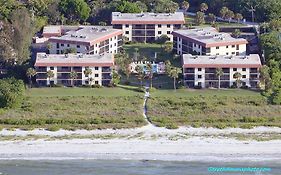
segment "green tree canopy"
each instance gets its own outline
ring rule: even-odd
[[[88,18],[90,14],[91,9],[90,8],[87,3],[83,0],[61,0],[61,1],[59,4],[60,9],[64,16],[68,18],[71,22],[79,20],[84,21],[86,21]]]

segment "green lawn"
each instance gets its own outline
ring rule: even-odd
[[[60,128],[71,129],[124,128],[129,128],[142,126],[146,124],[142,114],[143,96],[144,92],[138,92],[137,87],[129,86],[120,86],[116,88],[102,88],[98,89],[82,88],[35,88],[27,90],[25,99],[21,107],[17,109],[0,109],[0,128],[19,128],[23,129],[44,128],[51,130],[56,130]],[[281,106],[277,106],[269,105],[266,99],[258,92],[247,90],[239,90],[235,89],[219,90],[214,89],[198,90],[191,89],[165,90],[160,89],[151,93],[151,97],[148,102],[148,115],[154,124],[170,128],[186,125],[191,125],[195,127],[202,126],[223,128],[228,126],[233,127],[272,126],[281,126]]]

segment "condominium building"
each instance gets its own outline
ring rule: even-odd
[[[162,35],[167,35],[172,42],[172,32],[176,29],[180,29],[185,22],[183,12],[167,13],[141,13],[137,14],[133,13],[128,13],[112,12],[112,22],[113,28],[118,29],[123,29],[123,35],[129,39],[129,41],[140,42],[152,42]]]
[[[219,83],[219,78],[216,74],[217,68],[222,68],[224,74],[220,77],[221,87],[223,88],[227,88],[232,86],[236,84],[237,78],[233,75],[238,71],[241,75],[241,79],[239,80],[243,86],[247,86],[253,88],[257,87],[259,80],[259,68],[261,67],[261,63],[260,58],[258,54],[254,54],[247,56],[196,56],[189,54],[184,54],[182,59],[183,63],[183,72],[184,82],[185,86],[192,88],[197,87],[207,88],[212,87],[217,88]]]
[[[178,30],[173,32],[173,39],[174,49],[179,55],[183,54],[187,54],[187,53],[195,55],[246,55],[247,40],[242,38],[233,38],[230,34],[226,33],[222,33],[218,32],[215,28],[211,27],[207,27],[203,28],[191,29],[182,30]]]
[[[84,54],[55,54],[37,53],[37,59],[36,57],[35,67],[37,72],[36,79],[38,85],[43,86],[58,84],[66,86],[70,86],[73,85],[77,86],[87,84],[97,84],[103,86],[107,86],[110,82],[112,77],[111,76],[112,68],[114,64],[114,57],[112,53],[106,53],[102,55]],[[89,75],[85,75],[84,70],[89,68],[93,72]],[[52,71],[54,75],[53,77],[48,77],[47,71]],[[72,72],[76,72],[78,77],[74,77],[76,78],[71,77]]]
[[[122,30],[116,29],[111,28],[113,27],[105,26],[46,26],[43,30],[43,37],[48,39],[49,46],[49,50],[50,54],[62,54],[66,53],[73,52],[73,50],[78,53],[89,54],[117,53],[119,48],[122,46]]]

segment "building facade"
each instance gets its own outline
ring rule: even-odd
[[[184,54],[203,55],[237,55],[235,56],[242,55],[246,55],[247,45],[247,40],[242,38],[233,38],[230,34],[226,33],[222,33],[218,32],[215,28],[209,27],[204,28],[192,29],[174,31],[172,34],[173,36],[173,46],[176,53],[180,55]]]
[[[122,30],[116,29],[111,28],[113,27],[103,26],[46,26],[43,30],[43,36],[48,39],[49,51],[50,54],[57,54],[72,53],[93,54],[113,53],[117,53],[119,49],[122,45]]]
[[[112,12],[112,22],[113,28],[117,29],[121,29],[123,31],[123,35],[129,39],[129,41],[140,42],[153,42],[162,35],[167,35],[170,39],[170,41],[173,41],[172,32],[177,29],[180,29],[185,22],[183,12],[167,13],[142,13],[136,14],[132,13],[128,13]]]
[[[107,53],[102,55],[80,54],[55,54],[37,53],[37,56],[35,64],[36,72],[37,70],[36,81],[39,86],[46,86],[50,85],[59,84],[65,86],[71,86],[90,85],[97,84],[103,86],[107,86],[110,84],[112,77],[111,78],[112,69],[114,65],[114,57],[112,53]],[[85,69],[91,69],[91,75],[85,75]],[[77,76],[74,80],[71,76],[72,71],[77,73]],[[52,71],[54,75],[53,77],[48,77],[47,71]]]
[[[216,73],[217,68],[222,68],[223,74],[220,79],[221,88],[228,88],[232,86],[232,85],[236,85],[237,79],[234,75],[238,71],[241,75],[241,85],[253,88],[257,88],[259,81],[259,69],[262,65],[261,64],[260,58],[258,54],[254,54],[247,56],[196,56],[189,54],[184,54],[182,59],[183,63],[183,70],[184,86],[191,88],[218,88],[219,83],[219,79]]]

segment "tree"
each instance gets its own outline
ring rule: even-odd
[[[165,63],[165,73],[168,74],[169,74],[170,70],[171,72],[171,66],[172,68],[171,62],[168,60],[166,60]]]
[[[161,36],[157,38],[156,43],[161,44],[161,48],[162,46],[165,42],[166,42],[170,40],[170,38],[166,35],[165,34],[161,35]]]
[[[280,31],[281,27],[281,20],[277,19],[274,19],[270,21],[269,24],[269,28],[274,31]]]
[[[235,19],[236,19],[239,24],[240,22],[243,18],[242,14],[238,13],[235,14]]]
[[[22,80],[18,80],[14,78],[10,78],[8,79],[1,79],[0,82],[0,107],[3,108],[13,108],[17,107],[22,103],[23,99],[24,92],[25,90],[24,83]]]
[[[112,78],[111,82],[112,86],[117,86],[118,83],[119,85],[121,77],[116,70],[113,70],[112,73]]]
[[[127,1],[123,0],[119,3],[118,4],[116,8],[116,12],[117,11],[124,13],[140,13],[141,11],[141,10],[137,4],[135,3],[134,3]]]
[[[155,6],[154,11],[157,13],[172,13],[176,12],[176,11],[179,7],[177,3],[176,3],[171,0],[159,0],[155,2]]]
[[[205,22],[205,14],[202,12],[197,12],[196,15],[196,24],[199,25],[206,23]]]
[[[136,75],[138,80],[140,81],[140,87],[144,86],[143,85],[143,80],[145,76],[144,71],[142,66],[138,65],[135,67],[135,71],[138,73]]]
[[[226,17],[226,15],[229,10],[227,7],[222,7],[221,11],[220,9],[220,14],[221,18],[225,19]]]
[[[139,56],[140,56],[139,52],[139,48],[134,48],[134,60],[137,61],[138,61]]]
[[[171,67],[171,68],[168,75],[172,78],[173,78],[173,82],[174,90],[176,90],[176,80],[179,76],[179,75],[182,71],[182,69],[177,67]]]
[[[225,16],[229,21],[230,24],[231,19],[235,17],[233,16],[235,16],[233,11],[229,10],[228,10]]]
[[[98,23],[100,26],[107,26],[107,23],[103,21],[102,21]]]
[[[139,1],[135,2],[135,3],[139,9],[143,12],[147,12],[148,9],[146,4],[141,1]]]
[[[181,5],[182,9],[184,9],[186,12],[188,10],[190,6],[189,2],[185,1],[183,1]]]
[[[64,15],[66,17],[72,22],[81,20],[82,21],[86,21],[88,18],[91,10],[88,5],[84,0],[61,0],[59,4],[60,10]]]
[[[239,29],[235,29],[233,33],[232,34],[233,37],[237,38],[241,35],[241,31]]]
[[[224,73],[222,68],[216,68],[216,75],[218,78],[218,84],[219,82],[218,86],[219,90],[221,87],[221,76],[223,76],[223,72]]]
[[[214,14],[210,13],[209,13],[207,17],[207,21],[211,23],[212,24],[214,24],[216,20],[216,18]]]
[[[33,77],[37,74],[35,69],[33,68],[28,68],[26,74],[29,80],[30,88],[32,87],[32,77]]]
[[[241,77],[242,77],[241,73],[237,72],[236,72],[233,74],[233,78],[237,79],[236,80],[236,84],[237,88],[240,88],[241,82]]]
[[[48,72],[47,70],[47,77],[49,81],[49,86],[51,87],[50,79],[54,77],[54,75],[53,71],[49,70]]]
[[[169,41],[165,42],[164,48],[165,52],[170,53],[173,49],[173,43],[171,42],[167,42]]]
[[[147,63],[146,66],[146,72],[148,76],[148,77],[150,80],[150,88],[154,87],[153,86],[153,67],[151,63]]]
[[[78,75],[77,72],[73,71],[71,73],[70,71],[69,77],[71,80],[71,85],[73,88],[74,84],[74,80],[77,79]]]
[[[272,103],[276,105],[281,105],[281,88],[279,88],[275,90],[272,95]]]
[[[91,84],[90,77],[90,76],[92,73],[92,69],[88,68],[85,68],[84,73],[87,78],[88,76],[88,84]]]
[[[204,13],[208,10],[208,5],[205,3],[201,3],[200,6],[200,11]]]
[[[268,66],[265,65],[263,66],[259,69],[260,76],[259,81],[260,79],[260,87],[266,91],[268,91],[272,88],[271,85],[270,69]]]

